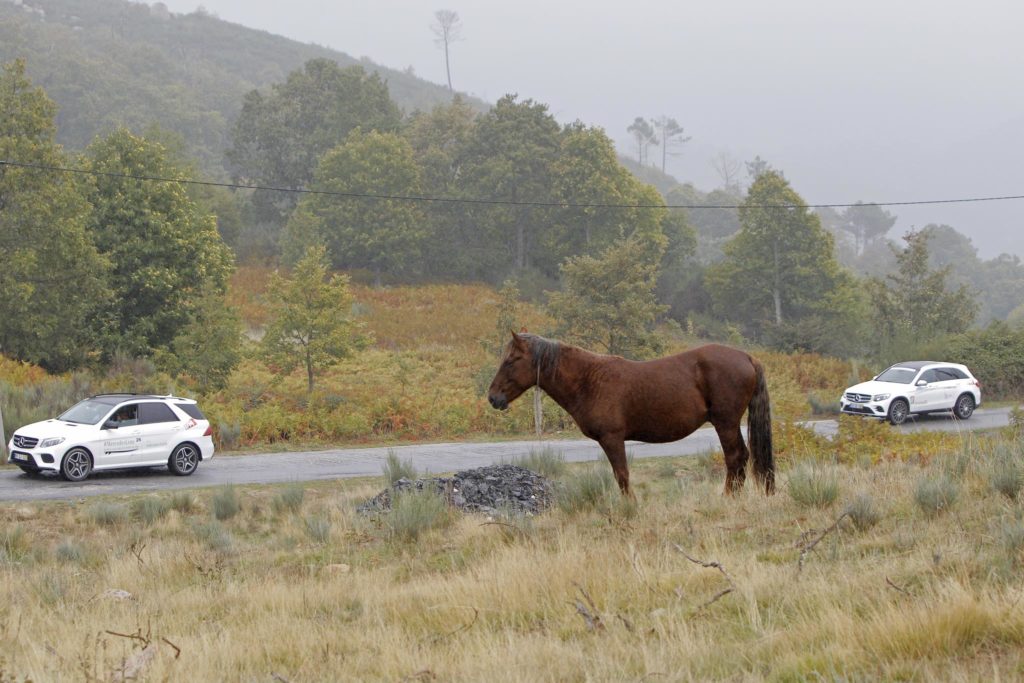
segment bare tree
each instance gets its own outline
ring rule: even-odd
[[[661,138],[661,148],[662,152],[661,167],[662,174],[666,172],[666,159],[668,154],[678,154],[681,152],[670,152],[668,148],[673,147],[677,149],[683,144],[691,139],[690,135],[684,137],[684,128],[673,118],[661,116],[653,121],[653,126],[656,131],[660,132]]]
[[[639,165],[644,165],[647,149],[652,144],[658,144],[658,138],[656,137],[654,128],[647,120],[642,117],[636,117],[634,121],[626,130],[632,134],[637,145],[637,160]]]
[[[712,166],[718,175],[722,182],[724,189],[728,191],[739,191],[739,179],[741,167],[741,162],[734,157],[727,151],[720,151],[711,161]]]
[[[432,25],[431,29],[436,36],[435,43],[439,46],[443,46],[445,57],[446,71],[449,90],[453,91],[450,67],[449,53],[451,44],[459,40],[462,26],[457,12],[450,10],[443,9],[435,11],[436,24]]]

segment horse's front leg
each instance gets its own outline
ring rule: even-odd
[[[599,439],[599,443],[604,451],[611,466],[622,495],[635,499],[629,484],[629,474],[624,442],[624,438],[607,436]]]

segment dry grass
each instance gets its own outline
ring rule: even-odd
[[[942,468],[961,452],[938,453],[929,463],[885,462],[869,466],[836,465],[843,492],[831,510],[802,506],[783,494],[766,499],[749,488],[734,498],[722,497],[720,477],[710,477],[691,459],[674,459],[671,477],[663,459],[635,461],[633,477],[640,502],[633,514],[551,511],[512,532],[477,516],[458,516],[452,525],[422,532],[414,543],[394,534],[386,521],[358,517],[352,509],[381,486],[373,480],[309,484],[300,516],[273,504],[285,487],[237,487],[243,515],[214,522],[214,490],[193,491],[193,506],[172,506],[148,525],[104,522],[80,504],[6,505],[0,511],[6,519],[34,510],[9,533],[0,560],[0,653],[2,675],[39,680],[106,680],[148,644],[156,653],[143,671],[142,680],[380,680],[525,681],[718,680],[1015,680],[1024,675],[1024,591],[1020,579],[1022,543],[1006,541],[1006,529],[1020,527],[1021,504],[990,488],[984,443],[965,468]],[[941,471],[956,479],[961,491],[956,506],[943,515],[926,515],[914,501],[919,478]],[[863,530],[836,518],[863,490],[871,492],[878,521]],[[103,502],[132,509],[131,497]]]

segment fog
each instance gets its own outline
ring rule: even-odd
[[[430,29],[435,9],[454,9],[461,19],[461,39],[450,48],[453,87],[492,102],[509,91],[547,104],[561,122],[577,120],[603,127],[626,156],[633,153],[626,128],[636,116],[676,118],[692,138],[667,164],[667,171],[708,191],[721,183],[709,161],[723,151],[742,161],[758,155],[783,171],[808,203],[895,202],[1024,194],[1024,182],[1017,168],[1023,158],[1024,90],[1018,86],[1024,63],[1019,35],[1024,24],[1024,5],[1004,0],[970,3],[867,0],[857,3],[786,0],[699,0],[687,3],[523,0],[513,3],[456,0],[432,3],[391,0],[333,3],[311,0],[202,0],[205,9],[223,19],[306,42],[313,42],[396,69],[411,68],[420,78],[445,83],[444,54]],[[1019,217],[1024,200],[890,208],[900,219],[890,236],[933,222],[949,224],[971,237],[984,258],[1006,251],[1024,255],[1024,234]],[[192,12],[197,0],[163,0],[173,12]]]

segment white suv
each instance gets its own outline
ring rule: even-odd
[[[848,387],[840,399],[842,413],[871,416],[889,420],[894,425],[902,424],[911,414],[921,414],[940,411],[951,411],[956,418],[966,421],[981,404],[981,385],[965,365],[926,361],[911,361],[894,364],[870,381]]]
[[[179,397],[127,394],[105,394],[95,396],[80,402],[56,418],[31,424],[16,430],[8,446],[8,461],[30,474],[48,471],[58,472],[68,481],[83,481],[94,471],[133,467],[167,466],[175,475],[190,476],[202,461],[213,457],[212,427],[193,400]]]

